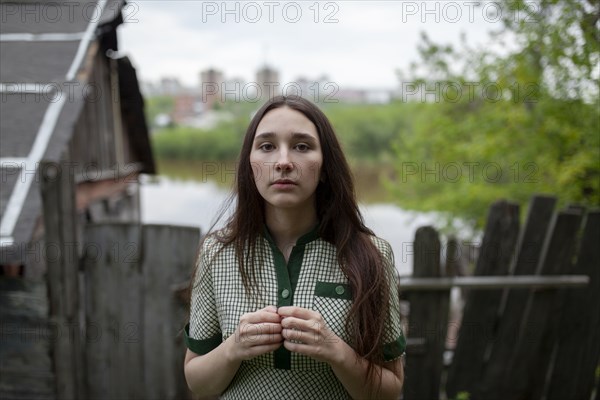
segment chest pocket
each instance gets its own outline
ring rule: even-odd
[[[352,305],[352,295],[350,285],[343,283],[328,282],[316,281],[313,305],[313,309],[321,314],[331,330],[345,342],[349,343],[350,336],[346,329],[346,321]]]

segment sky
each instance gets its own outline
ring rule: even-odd
[[[199,71],[213,67],[222,71],[227,79],[238,78],[246,82],[254,82],[256,70],[266,64],[278,70],[281,83],[293,82],[302,76],[313,82],[322,76],[344,88],[395,89],[399,84],[397,69],[407,70],[411,62],[418,61],[417,45],[420,41],[421,32],[425,32],[434,42],[458,45],[462,31],[470,45],[485,46],[489,43],[488,31],[500,29],[499,15],[503,12],[492,3],[469,1],[297,1],[169,1],[131,0],[124,9],[124,23],[119,29],[119,51],[129,56],[136,67],[140,78],[145,81],[156,81],[165,76],[176,77],[187,86],[199,85]]]

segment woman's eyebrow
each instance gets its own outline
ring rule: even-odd
[[[292,139],[297,139],[315,141],[316,139],[314,136],[307,133],[300,132],[296,132],[292,133]],[[271,139],[277,136],[274,132],[263,132],[261,133],[260,133],[255,136],[255,140],[260,139]]]
[[[316,139],[314,136],[307,133],[299,132],[295,132],[291,134],[293,139],[298,139],[311,141],[315,141]]]
[[[256,134],[255,139],[255,140],[260,138],[261,139],[270,139],[276,136],[274,132],[264,132],[262,133]]]

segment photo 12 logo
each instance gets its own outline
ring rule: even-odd
[[[243,2],[239,1],[229,2],[202,2],[202,22],[241,23],[256,23],[263,22],[274,23],[278,22],[293,23],[297,23],[303,20],[310,20],[315,23],[338,23],[339,4],[335,2],[280,2],[276,1],[254,2]]]
[[[202,98],[202,102],[206,103],[216,99],[222,103],[229,102],[247,102],[254,103],[263,101],[267,98],[272,98],[278,95],[289,96],[300,96],[311,100],[316,103],[320,102],[327,103],[338,103],[339,99],[336,96],[340,90],[339,85],[335,82],[288,82],[282,85],[280,82],[272,81],[274,82],[249,82],[245,83],[235,82],[202,82],[201,86]]]
[[[1,18],[1,23],[26,24],[39,23],[56,24],[73,23],[79,21],[90,23],[98,22],[102,18],[114,18],[121,16],[124,22],[131,23],[135,23],[140,22],[135,17],[139,10],[139,5],[135,2],[127,2],[124,6],[121,2],[105,1],[64,1],[58,2],[54,1],[40,2],[6,2],[2,1]]]
[[[535,23],[537,20],[536,16],[541,10],[541,5],[539,1],[512,1],[504,3],[496,1],[401,1],[402,13],[401,21],[404,23],[414,20],[424,23],[460,23],[464,22],[473,23],[478,20],[482,20],[488,23],[498,23],[509,17],[515,23]]]

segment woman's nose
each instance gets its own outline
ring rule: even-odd
[[[287,151],[280,151],[279,156],[276,164],[276,168],[279,170],[290,170],[293,168],[293,164],[290,159]]]

